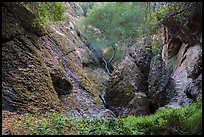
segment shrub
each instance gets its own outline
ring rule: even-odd
[[[136,134],[155,135],[160,135],[162,134],[167,135],[172,134],[179,135],[192,134],[197,133],[195,127],[196,129],[196,125],[200,122],[202,115],[202,104],[200,100],[199,102],[195,103],[190,106],[184,106],[179,109],[168,108],[164,108],[160,109],[153,114],[148,116],[143,116],[137,117],[133,116],[129,116],[123,119],[125,126]],[[195,131],[192,130],[195,129]]]
[[[121,119],[111,118],[107,119],[95,119],[89,120],[91,119],[85,119],[81,121],[78,127],[78,129],[82,135],[121,135],[130,134],[130,131],[126,128],[125,128]]]
[[[64,114],[54,111],[53,112],[49,112],[48,114],[43,116],[39,116],[28,113],[25,114],[20,117],[20,121],[15,122],[15,123],[13,126],[15,130],[15,134],[21,134],[28,135],[32,134],[37,135],[52,135],[71,134],[77,134],[74,128],[74,127],[70,121],[71,118],[70,118]]]
[[[184,106],[178,109],[168,108],[161,108],[153,114],[145,116],[135,116],[131,115],[127,117],[123,117],[111,118],[103,119],[105,118],[99,119],[94,117],[90,118],[78,118],[70,117],[63,113],[55,112],[57,111],[50,112],[46,115],[42,116],[38,116],[27,113],[19,117],[20,121],[14,122],[13,126],[16,134],[30,134],[41,135],[45,134],[52,135],[77,134],[86,135],[172,135],[184,135],[188,134],[192,135],[197,134],[201,134],[202,128],[202,103],[203,102],[199,101],[189,106]]]
[[[51,23],[64,20],[65,18],[64,13],[66,10],[66,9],[65,5],[61,2],[26,2],[22,3],[24,4],[27,9],[28,9],[37,16],[38,21],[37,22],[33,22],[33,24],[34,26],[39,25],[44,25],[48,23],[49,22]]]

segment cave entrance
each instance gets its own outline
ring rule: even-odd
[[[56,74],[50,74],[52,79],[53,85],[54,88],[58,95],[58,97],[63,103],[63,97],[71,93],[71,89],[73,88],[72,84],[66,79],[65,78],[60,76]]]

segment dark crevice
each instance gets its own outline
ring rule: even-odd
[[[62,77],[60,77],[55,74],[50,74],[52,79],[53,85],[54,88],[58,95],[58,98],[62,101],[61,97],[71,93],[71,89],[73,88],[72,84],[64,78]]]
[[[192,94],[187,92],[186,94],[187,98],[191,99],[195,99],[195,98]]]
[[[186,56],[184,56],[181,61],[180,65],[178,66],[181,66],[183,62],[186,58]]]
[[[150,101],[149,104],[149,106],[150,114],[154,114],[156,111],[160,106],[159,105],[154,103]]]
[[[80,37],[81,37],[81,35],[79,31],[77,31],[77,36]]]

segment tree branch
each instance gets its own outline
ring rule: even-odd
[[[108,63],[112,63],[111,62],[114,58],[115,57],[116,49],[112,44],[111,46],[112,48],[114,52],[113,52],[112,56],[108,62]]]
[[[107,71],[108,75],[112,75],[111,74],[108,68],[108,63],[105,59],[101,53],[99,53],[100,56],[103,60],[105,64],[105,68]]]

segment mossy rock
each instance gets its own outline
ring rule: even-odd
[[[50,75],[46,65],[44,64],[42,56],[29,40],[23,36],[19,36],[22,38],[17,38],[12,41],[3,44],[2,51],[2,80],[5,84],[2,88],[2,97],[3,101],[2,103],[3,109],[7,109],[7,103],[20,112],[28,111],[34,113],[38,112],[39,113],[51,109],[56,109],[60,110],[61,104],[57,94],[54,89]]]
[[[108,107],[117,115],[126,115],[133,114],[137,115],[144,114],[148,114],[149,112],[149,108],[148,99],[145,94],[145,90],[146,88],[143,83],[145,79],[144,75],[140,72],[140,70],[131,57],[129,57],[124,60],[118,66],[114,71],[111,77],[110,78],[107,89],[106,88],[106,93],[104,97]]]

